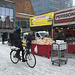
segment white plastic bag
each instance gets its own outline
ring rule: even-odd
[[[56,40],[57,45],[58,44],[60,44],[64,43],[64,40]]]

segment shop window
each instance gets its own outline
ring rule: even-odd
[[[25,26],[27,29],[27,21],[25,21]]]
[[[13,28],[14,27],[13,22],[13,17],[10,17],[10,28]]]
[[[16,25],[17,27],[17,23],[18,25],[19,26],[23,28],[29,28],[29,19],[21,18],[16,18]],[[18,23],[17,22],[18,20]]]
[[[27,22],[28,22],[26,18],[26,27],[28,28],[28,23]]]
[[[3,16],[2,21],[2,27],[3,29],[6,28],[5,23],[5,16]]]
[[[22,27],[21,23],[21,19],[19,22],[19,26]]]
[[[38,37],[40,37],[38,33],[35,35]]]
[[[0,6],[0,16],[2,13],[2,8]]]
[[[10,21],[13,22],[13,17],[10,17]]]
[[[28,27],[30,27],[29,22],[30,24],[30,20],[28,18]]]
[[[26,21],[24,21],[24,28],[26,28]]]
[[[8,16],[7,15],[5,19],[6,23],[6,28],[10,28],[10,17]]]
[[[7,15],[5,13],[5,8],[4,7],[0,7],[2,8],[2,16],[3,16]]]
[[[13,9],[10,9],[10,16],[13,16]]]
[[[16,26],[20,25],[18,24],[18,20],[14,23],[16,23]]]
[[[1,20],[0,18],[0,29],[2,27]]]
[[[10,16],[9,12],[10,12],[8,7],[7,9],[6,7],[6,16]]]

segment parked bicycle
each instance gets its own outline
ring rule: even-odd
[[[35,55],[28,50],[27,49],[25,46],[24,53],[24,57],[25,61],[29,67],[34,68],[36,64],[36,60]],[[22,60],[22,55],[21,50],[19,56],[17,59],[16,54],[18,49],[16,48],[12,48],[10,54],[10,58],[13,63],[16,64],[20,61]]]

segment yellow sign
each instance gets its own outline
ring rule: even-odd
[[[51,25],[52,25],[53,15],[54,17],[54,12],[51,12],[49,13],[37,16],[35,16],[30,18],[30,27],[42,26]]]

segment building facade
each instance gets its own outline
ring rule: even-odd
[[[54,11],[55,11],[66,8],[71,7],[73,2],[72,0],[0,0],[0,32],[1,34],[0,35],[5,34],[11,33],[14,29],[16,26],[20,26],[22,28],[23,32],[30,31],[30,25],[29,27],[30,17],[31,17],[35,15],[38,15],[48,13]]]
[[[12,33],[16,26],[20,26],[22,28],[23,32],[30,31],[29,22],[31,16],[34,16],[34,11],[32,7],[31,1],[29,0],[0,0],[0,37],[1,39],[1,35],[5,35],[7,40],[8,36],[9,38],[9,33]]]
[[[30,31],[29,23],[30,21],[30,17],[34,16],[35,15],[34,12],[32,5],[30,0],[8,0],[10,1],[14,3],[15,3],[15,26],[20,26],[22,28],[23,32]]]
[[[8,36],[8,31],[9,33],[12,32],[15,26],[15,20],[14,22],[15,16],[15,4],[13,3],[2,0],[0,0],[0,39],[2,34],[3,36],[4,34],[6,40]]]
[[[35,14],[36,15],[38,15],[51,12],[56,11],[67,8],[72,7],[73,3],[73,0],[31,0],[32,4]]]
[[[0,4],[0,32],[5,32],[9,31],[10,28],[11,30],[14,29],[14,26],[15,22],[14,24],[15,13],[14,15],[15,11],[15,4],[10,2],[5,1],[1,1]]]

